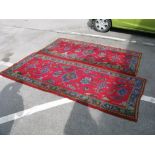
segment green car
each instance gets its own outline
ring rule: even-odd
[[[110,30],[112,26],[113,27],[125,29],[134,30],[140,31],[147,32],[155,34],[155,19],[91,19],[90,21],[93,28],[97,31],[102,32],[106,32]]]

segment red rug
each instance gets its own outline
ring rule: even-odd
[[[59,38],[61,39],[58,39],[54,42],[40,51],[42,53],[48,54],[49,55],[56,56],[67,59],[85,63],[101,67],[105,69],[107,69],[130,75],[135,75],[138,71],[138,69],[142,53],[123,49],[105,46],[96,44],[79,41],[74,41],[74,40]]]
[[[76,62],[72,60],[68,60],[63,58],[59,58],[51,55],[47,55],[39,52],[40,53],[35,53],[27,57],[0,73],[3,76],[12,79],[16,81],[39,89],[66,97],[88,106],[120,117],[135,121],[137,121],[138,115],[138,110],[140,99],[144,89],[145,83],[145,79],[115,72],[104,69],[95,65],[91,65],[84,63],[80,62]]]

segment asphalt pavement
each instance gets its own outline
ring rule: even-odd
[[[127,134],[155,134],[155,37],[144,33],[131,32],[120,30],[115,30],[105,33],[97,32],[88,27],[88,20],[0,20],[0,72],[4,69],[28,55],[44,47],[58,38],[66,38],[101,44],[143,52],[142,60],[139,69],[138,76],[145,78],[147,81],[143,97],[142,98],[139,109],[139,118],[137,123],[133,122],[110,115],[74,102],[75,101],[66,100],[62,97],[38,90],[25,85],[20,84],[16,82],[0,76],[0,134],[68,134],[120,134],[118,135]]]

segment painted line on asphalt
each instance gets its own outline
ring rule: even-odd
[[[155,98],[143,95],[141,99],[142,100],[148,102],[155,103]]]
[[[29,27],[23,27],[12,25],[14,26],[4,25],[3,23],[4,26],[18,28],[33,30],[43,31],[52,32],[64,34],[76,35],[85,36],[98,38],[107,39],[118,41],[126,42],[136,44],[141,44],[147,46],[153,46],[154,48],[155,44],[155,43],[147,42],[139,42],[135,40],[130,40],[122,38],[109,36],[103,35],[98,35],[86,33],[72,32],[63,31],[57,30],[52,30],[52,29],[50,30],[46,29],[48,30],[43,29],[29,28],[31,27],[27,28]]]
[[[55,32],[59,33],[68,34],[76,35],[87,36],[99,38],[109,39],[119,41],[124,41],[122,42],[128,41],[126,39],[115,37],[107,36],[101,35],[89,34],[85,33],[73,32],[57,31]]]
[[[143,45],[151,46],[155,46],[155,44],[154,43],[146,42],[142,42]]]
[[[13,63],[2,61],[0,61],[0,65],[3,65],[9,67],[13,65]]]
[[[7,122],[16,120],[21,118],[24,117],[31,115],[35,113],[50,109],[51,108],[52,108],[62,105],[73,102],[73,101],[66,98],[64,98],[62,99],[46,103],[41,105],[35,106],[31,108],[21,111],[19,111],[19,112],[8,115],[5,116],[0,118],[0,124],[7,123]]]
[[[137,44],[139,43],[140,44],[150,46],[155,46],[155,43],[147,42],[139,42],[135,40],[130,40],[122,38],[109,36],[101,35],[89,34],[85,33],[73,32],[60,31],[56,31],[54,32],[65,34],[77,35],[86,36],[99,38],[108,39],[112,40],[125,42]]]
[[[42,105],[35,106],[31,108],[21,111],[19,111],[19,112],[4,116],[0,118],[0,124],[6,123],[12,121],[28,116],[29,116],[36,113],[41,112],[45,110],[46,110],[56,107],[69,103],[72,103],[73,101],[66,98],[64,98],[59,100],[58,100],[42,104]],[[155,103],[155,98],[143,95],[141,99],[141,100],[153,103]]]

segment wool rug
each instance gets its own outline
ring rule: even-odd
[[[52,55],[48,55],[40,52],[36,52],[23,59],[17,63],[5,70],[0,73],[3,76],[16,81],[44,91],[56,94],[70,99],[80,103],[107,113],[134,121],[137,121],[138,115],[138,109],[141,96],[143,94],[145,83],[145,79],[124,74],[104,69],[104,68],[77,61],[65,59],[63,57],[59,57]]]
[[[50,55],[56,56],[67,59],[85,63],[101,67],[105,69],[107,69],[130,75],[136,75],[140,62],[142,54],[142,53],[123,49],[106,46],[97,44],[90,43],[79,41],[69,39],[61,38],[59,39],[58,39],[54,42],[41,50],[39,51],[42,53]]]

